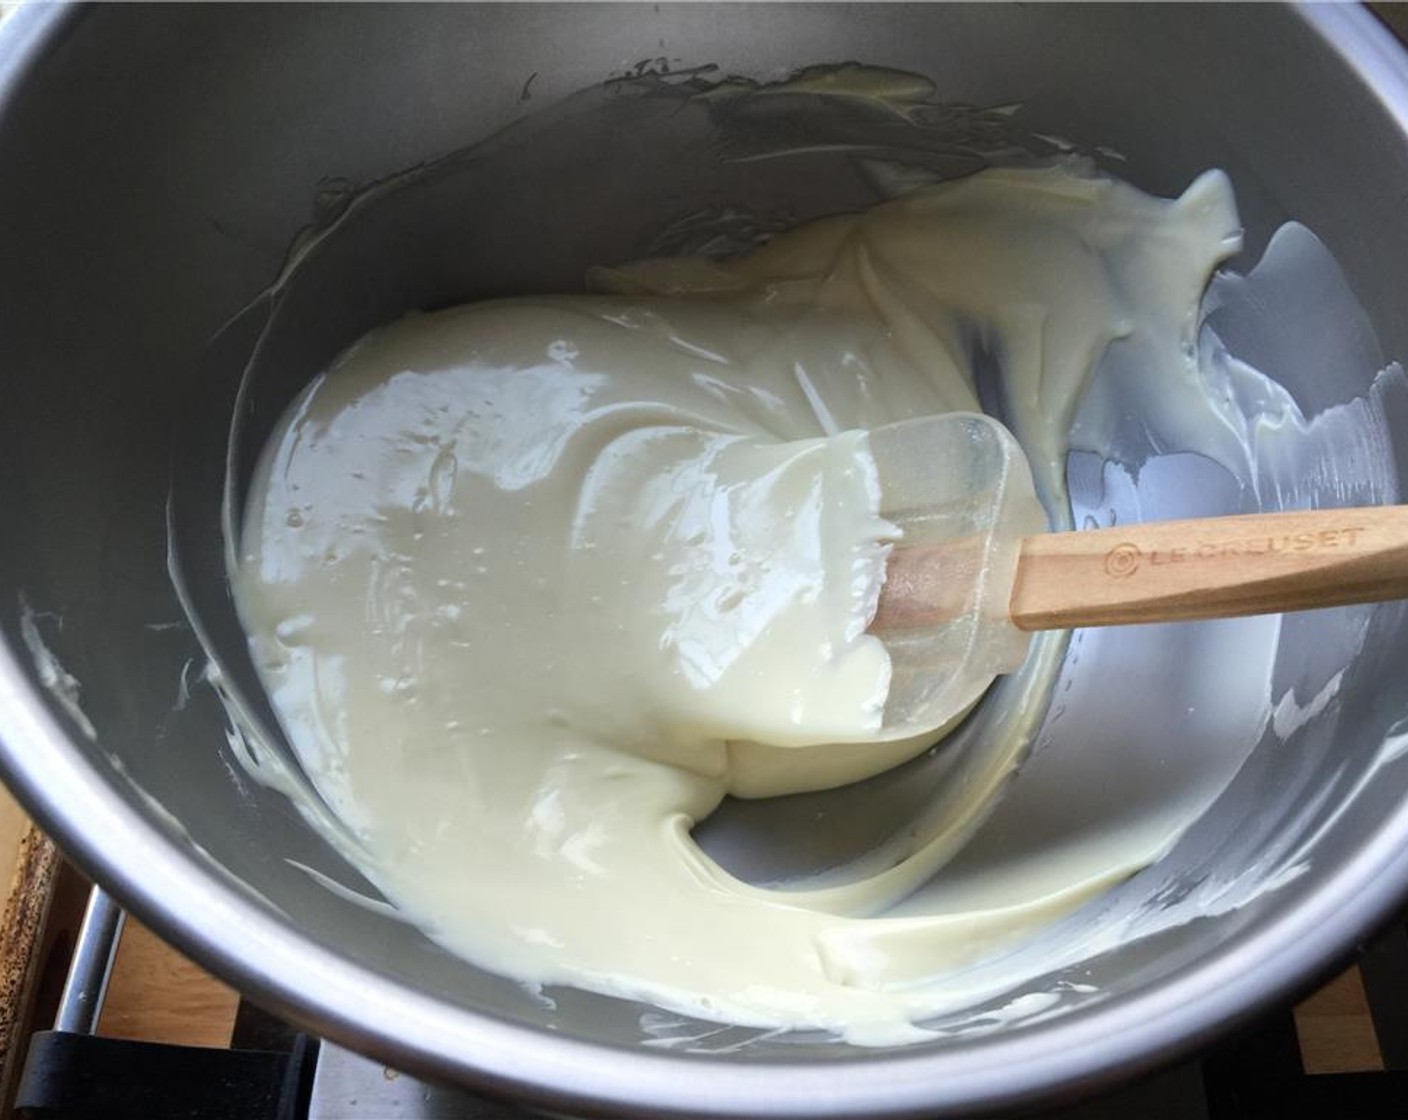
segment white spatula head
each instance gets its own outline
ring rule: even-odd
[[[1013,436],[996,420],[978,413],[956,413],[905,421],[869,432],[868,445],[879,475],[882,516],[902,531],[893,552],[871,632],[882,640],[891,657],[892,675],[884,716],[885,738],[916,734],[947,724],[975,702],[996,677],[1021,665],[1031,638],[1010,622],[1009,605],[1022,539],[1047,529],[1047,518],[1036,496],[1027,458]]]

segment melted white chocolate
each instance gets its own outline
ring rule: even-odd
[[[290,741],[325,800],[362,841],[361,868],[411,920],[471,962],[529,983],[575,985],[743,1025],[829,1029],[858,1044],[890,1044],[927,1036],[915,1023],[954,1004],[956,971],[1005,949],[1155,858],[1204,806],[1193,804],[932,904],[924,914],[882,915],[933,872],[988,810],[999,782],[988,782],[956,809],[946,842],[922,845],[894,868],[819,891],[766,890],[733,879],[697,847],[689,831],[727,795],[764,796],[847,784],[913,757],[934,739],[877,742],[890,665],[880,642],[864,633],[890,539],[864,449],[864,430],[904,418],[980,407],[972,367],[978,349],[997,357],[996,398],[1032,461],[1040,491],[1059,506],[1072,417],[1096,362],[1117,339],[1147,366],[1151,407],[1188,412],[1191,447],[1216,425],[1194,355],[1199,299],[1213,267],[1238,247],[1238,223],[1226,177],[1210,172],[1172,203],[1063,165],[1039,170],[994,170],[791,231],[744,260],[665,259],[600,273],[593,281],[614,294],[504,300],[404,318],[361,339],[291,405],[265,451],[251,491],[234,590],[261,674]],[[1050,648],[1036,668],[1049,679],[1058,662]],[[1005,773],[1022,751],[999,743]]]

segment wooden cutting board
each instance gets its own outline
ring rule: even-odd
[[[52,843],[32,824],[7,791],[0,787],[0,868],[11,868],[0,927],[0,1055],[7,1056],[38,986],[47,986],[49,1003],[57,997],[66,961],[56,960],[50,977],[44,977],[46,952],[67,952],[80,910],[70,904],[63,915],[48,914],[56,882],[60,877],[61,859]],[[237,993],[164,943],[141,924],[130,918],[125,925],[99,1027],[101,1035],[193,1045],[228,1046],[239,998]],[[45,929],[59,923],[71,928],[63,930]],[[80,884],[77,899],[79,904],[86,887]],[[38,1020],[36,1028],[48,1025]]]

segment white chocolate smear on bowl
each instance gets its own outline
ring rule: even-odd
[[[737,880],[700,849],[689,832],[727,796],[766,797],[853,782],[921,753],[932,740],[885,743],[878,723],[889,672],[883,648],[863,630],[888,541],[860,432],[906,417],[980,408],[969,358],[975,336],[999,357],[1001,409],[1031,459],[1040,491],[1060,507],[1076,409],[1080,447],[1105,448],[1119,420],[1100,401],[1133,400],[1179,447],[1241,472],[1248,452],[1238,413],[1199,341],[1200,299],[1215,266],[1239,248],[1239,224],[1227,177],[1210,171],[1171,202],[1070,164],[987,171],[785,233],[744,259],[663,258],[595,276],[608,295],[506,299],[404,318],[362,338],[298,397],[268,444],[251,490],[234,589],[260,672],[291,745],[322,796],[357,838],[360,870],[434,939],[481,966],[535,985],[573,985],[732,1024],[831,1031],[858,1045],[894,1044],[930,1036],[920,1022],[975,998],[960,977],[1156,859],[1220,791],[1198,788],[1095,838],[908,900],[990,813],[1000,780],[973,789],[922,845],[859,876],[768,889]],[[1097,364],[1117,346],[1122,370],[1096,400],[1084,391]],[[1019,762],[1026,742],[1016,733],[988,748],[999,777]],[[1059,647],[1043,645],[1028,668],[1050,681],[1059,667]]]

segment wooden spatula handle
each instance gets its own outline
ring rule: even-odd
[[[1408,597],[1408,505],[1266,514],[1138,524],[1099,530],[1047,534],[1024,538],[1011,601],[1011,618],[1020,629],[1031,630],[1230,617],[1333,606]]]

